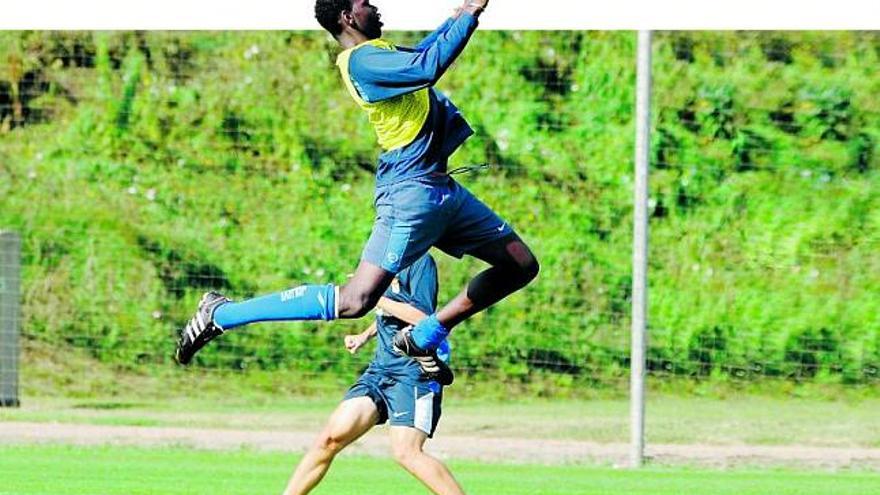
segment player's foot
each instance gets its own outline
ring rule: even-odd
[[[392,346],[394,351],[403,356],[416,357],[430,357],[434,352],[422,348],[415,344],[412,335],[412,331],[413,327],[409,326],[398,331],[394,336],[392,340]]]
[[[211,340],[223,333],[223,329],[213,319],[214,312],[220,305],[230,300],[217,292],[211,291],[204,294],[200,301],[197,312],[181,331],[175,354],[176,361],[182,365],[188,364],[196,352]]]
[[[435,352],[428,356],[414,358],[418,363],[422,369],[423,374],[427,379],[435,381],[444,387],[452,384],[454,380],[454,375],[448,364],[439,358]]]

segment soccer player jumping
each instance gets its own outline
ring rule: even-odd
[[[202,346],[225,331],[258,321],[323,320],[361,317],[373,308],[396,274],[413,263],[434,246],[457,258],[467,254],[487,262],[491,267],[475,276],[451,302],[413,327],[396,333],[393,345],[398,352],[413,357],[431,355],[455,325],[527,285],[539,273],[538,261],[510,225],[447,174],[448,157],[474,132],[453,103],[434,86],[467,45],[489,0],[466,0],[456,13],[414,48],[398,47],[382,38],[381,14],[368,0],[316,0],[315,11],[317,20],[344,48],[336,60],[345,86],[357,105],[366,112],[384,152],[379,155],[375,191],[376,219],[356,272],[346,285],[306,285],[240,302],[232,302],[216,292],[205,293],[194,316],[182,331],[175,358],[185,365]]]

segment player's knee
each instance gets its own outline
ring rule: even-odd
[[[407,444],[408,445],[392,445],[392,452],[394,460],[400,465],[404,467],[412,465],[418,457],[422,454],[421,450],[411,445]]]
[[[345,441],[340,437],[328,432],[323,432],[318,438],[315,443],[314,447],[326,455],[333,457],[345,447]]]
[[[512,243],[507,246],[507,251],[510,256],[510,262],[509,269],[512,280],[511,282],[520,287],[524,286],[536,278],[540,270],[540,266],[536,258],[529,248],[522,241]]]
[[[514,267],[508,272],[510,284],[517,290],[527,285],[536,278],[540,270],[539,262],[531,255],[528,260],[525,260]]]
[[[535,257],[531,256],[529,261],[525,265],[521,267],[521,272],[523,281],[523,285],[526,285],[536,278],[539,273],[540,269],[539,263]]]

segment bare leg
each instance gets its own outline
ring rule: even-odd
[[[327,424],[311,448],[299,463],[283,495],[303,495],[308,493],[319,483],[326,473],[335,456],[346,446],[360,437],[376,424],[379,416],[376,406],[369,397],[359,397],[342,402],[332,414]]]
[[[358,318],[363,316],[373,308],[389,285],[394,277],[393,274],[367,261],[361,261],[353,277],[339,289],[339,296],[336,302],[339,318]]]
[[[423,445],[428,436],[423,432],[415,428],[399,426],[390,427],[393,454],[396,461],[409,472],[423,483],[436,495],[464,495],[464,492],[447,467],[438,460],[423,451]]]
[[[528,247],[514,232],[504,238],[486,244],[476,249],[469,254],[488,263],[492,266],[472,279],[467,287],[437,313],[437,319],[450,331],[455,325],[522,288],[537,276],[539,269],[538,262]]]

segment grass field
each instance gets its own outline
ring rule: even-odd
[[[243,451],[227,452],[199,451],[174,448],[153,449],[108,447],[89,448],[51,446],[0,446],[0,495],[117,495],[159,494],[166,495],[219,494],[228,495],[281,493],[298,455]],[[743,470],[721,471],[685,469],[651,469],[631,471],[579,466],[537,466],[450,462],[451,467],[469,493],[500,495],[625,495],[629,494],[662,495],[684,494],[715,495],[880,495],[880,474],[854,471],[814,473],[777,470],[755,472]],[[342,456],[315,494],[352,495],[418,494],[428,492],[390,460]]]
[[[647,428],[650,442],[674,444],[755,445],[798,445],[836,447],[880,447],[880,422],[875,420],[880,400],[864,399],[850,401],[803,398],[734,397],[727,399],[687,397],[654,394],[648,400]],[[73,424],[118,425],[169,427],[175,426],[246,430],[267,429],[282,431],[316,431],[335,406],[344,388],[340,387],[321,398],[266,397],[242,399],[212,397],[195,399],[174,398],[156,399],[110,397],[86,399],[25,398],[21,409],[0,409],[0,421],[58,422]],[[456,398],[453,391],[445,400],[440,435],[477,435],[483,437],[510,437],[536,439],[566,439],[602,442],[628,442],[628,401],[620,399],[575,400],[533,400],[521,399],[502,402]]]

